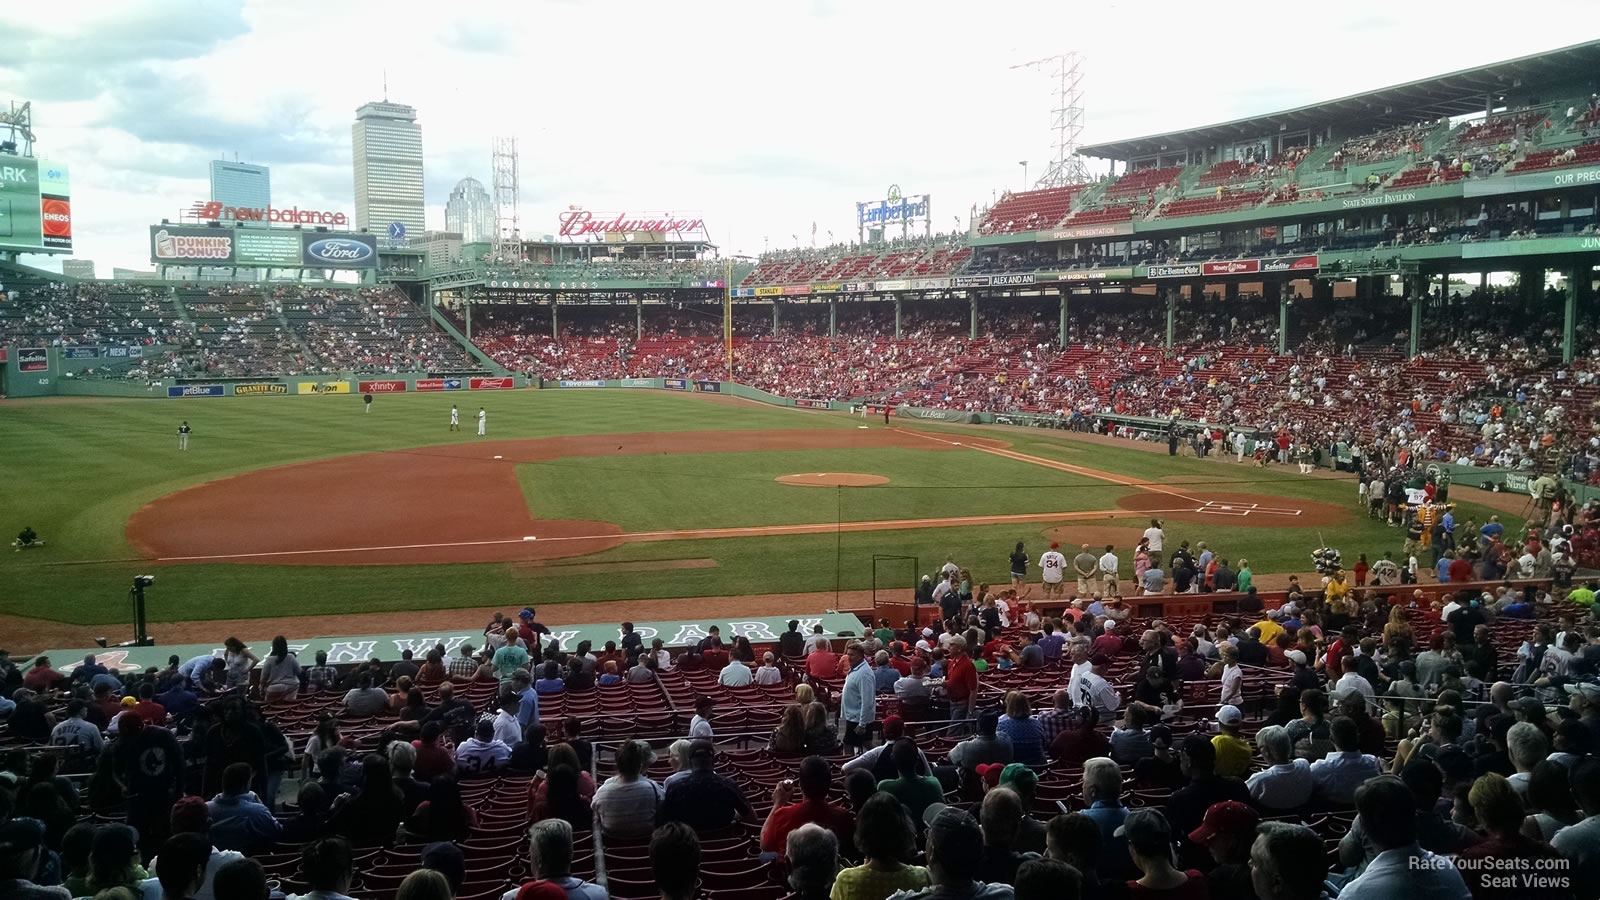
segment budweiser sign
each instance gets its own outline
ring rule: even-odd
[[[283,208],[269,206],[264,208],[237,207],[225,206],[219,202],[196,201],[190,212],[193,217],[207,221],[229,220],[233,221],[342,226],[350,223],[343,212],[301,209],[297,207]]]
[[[696,218],[676,218],[669,213],[659,214],[648,214],[640,218],[629,218],[627,213],[620,213],[608,218],[609,213],[599,215],[583,210],[570,210],[560,214],[559,235],[565,237],[578,237],[616,233],[641,232],[703,232],[705,228],[704,220]]]

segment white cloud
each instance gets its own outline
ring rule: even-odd
[[[548,233],[567,204],[617,211],[667,210],[702,215],[726,252],[756,253],[809,235],[853,237],[854,201],[880,198],[889,184],[932,196],[935,229],[947,230],[996,192],[1021,185],[1020,159],[1038,176],[1050,157],[1050,81],[1042,70],[1012,71],[1009,66],[1076,47],[1087,55],[1086,140],[1115,139],[1264,112],[1537,51],[1564,41],[1550,23],[1586,21],[1593,0],[1546,0],[1537,16],[1507,16],[1504,5],[1472,1],[1439,11],[1361,0],[1324,12],[1165,2],[1095,6],[1048,0],[983,5],[946,0],[829,2],[462,2],[283,0],[138,2],[52,3],[52,15],[9,21],[0,63],[0,98],[33,99],[39,152],[72,166],[77,255],[110,266],[147,266],[144,227],[204,196],[207,160],[223,154],[272,166],[275,202],[351,212],[350,127],[356,106],[380,97],[386,70],[389,98],[416,106],[423,126],[429,224],[440,225],[448,188],[467,174],[488,184],[490,138],[505,134],[520,139],[524,233]]]

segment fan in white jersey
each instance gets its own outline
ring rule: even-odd
[[[1059,544],[1053,542],[1048,551],[1041,555],[1039,564],[1041,569],[1045,596],[1061,596],[1063,591],[1063,580],[1066,564],[1065,556],[1058,552]]]
[[[495,771],[508,765],[512,749],[495,735],[495,726],[492,719],[484,718],[477,723],[475,736],[461,743],[456,750],[455,757],[458,770],[465,774],[475,774]]]

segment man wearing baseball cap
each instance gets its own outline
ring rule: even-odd
[[[1140,890],[1138,895],[1180,898],[1207,897],[1202,873],[1194,869],[1180,870],[1173,865],[1172,852],[1173,830],[1164,815],[1158,810],[1143,808],[1129,812],[1123,824],[1116,829],[1115,835],[1126,840],[1128,853],[1142,876],[1130,884],[1130,889]]]
[[[1042,573],[1043,590],[1046,598],[1056,598],[1062,596],[1066,561],[1064,555],[1059,552],[1059,543],[1052,542],[1048,551],[1042,554],[1039,563]]]
[[[548,628],[535,620],[536,610],[531,607],[526,607],[519,614],[520,623],[517,628],[518,635],[525,643],[525,648],[531,650],[539,634],[547,635],[551,633]]]
[[[1091,671],[1081,676],[1078,682],[1078,705],[1093,706],[1102,718],[1110,718],[1121,705],[1121,696],[1105,677],[1112,660],[1108,654],[1098,653],[1090,658]]]
[[[897,893],[898,900],[932,900],[936,898],[959,897],[965,900],[1009,900],[1013,894],[1012,887],[1004,884],[987,884],[977,880],[983,854],[983,834],[978,822],[969,813],[954,807],[945,806],[927,817],[926,858],[933,886],[922,891]]]
[[[1221,732],[1211,739],[1216,753],[1214,772],[1221,777],[1243,778],[1249,771],[1252,753],[1250,745],[1241,735],[1242,713],[1237,706],[1225,705],[1218,710],[1216,717]]]
[[[0,824],[0,895],[28,900],[71,900],[71,894],[66,888],[36,885],[30,880],[37,870],[40,856],[44,851],[45,829],[42,823],[30,818],[17,818]]]
[[[1225,801],[1213,805],[1208,809],[1200,825],[1189,832],[1188,837],[1193,844],[1206,850],[1217,865],[1206,875],[1213,897],[1250,897],[1252,890],[1249,855],[1259,817],[1258,813],[1248,805],[1237,801]]]
[[[1212,740],[1201,734],[1191,734],[1184,739],[1179,748],[1180,768],[1188,780],[1187,785],[1175,791],[1166,803],[1165,810],[1175,830],[1184,837],[1202,823],[1205,813],[1216,803],[1233,801],[1248,805],[1250,801],[1248,789],[1238,779],[1220,778],[1215,773],[1216,752]]]

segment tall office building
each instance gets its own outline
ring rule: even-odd
[[[210,200],[226,207],[264,209],[270,205],[270,171],[268,167],[218,159],[210,161]]]
[[[420,236],[424,230],[423,169],[421,129],[412,106],[381,101],[364,104],[357,111],[357,119],[353,126],[355,225],[377,234],[385,234],[392,222],[402,223],[409,234]]]
[[[481,183],[474,178],[468,177],[459,181],[452,191],[445,207],[445,231],[460,233],[462,243],[492,242],[496,234],[496,214],[492,199]]]

